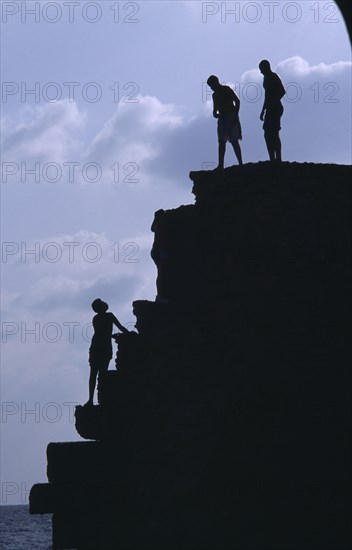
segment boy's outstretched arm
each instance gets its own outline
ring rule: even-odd
[[[129,332],[128,329],[123,326],[119,321],[114,314],[112,314],[113,322],[113,323],[120,331],[124,333],[128,333]]]

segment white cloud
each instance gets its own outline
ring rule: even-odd
[[[312,65],[305,59],[299,56],[294,56],[278,63],[278,65],[272,68],[276,73],[276,70],[279,74],[290,78],[302,79],[310,76],[316,78],[330,77],[339,75],[344,72],[352,70],[352,63],[349,61],[340,61],[330,64],[323,63],[323,62],[316,65]],[[242,74],[241,79],[242,82],[261,82],[263,77],[259,68],[253,68]]]
[[[48,238],[30,242],[17,244],[16,253],[7,257],[4,272],[4,287],[8,289],[5,293],[5,314],[10,315],[12,311],[16,311],[16,318],[22,321],[32,317],[33,312],[43,315],[84,309],[95,296],[97,292],[102,293],[105,287],[109,287],[111,292],[119,301],[121,306],[130,306],[132,299],[127,294],[123,297],[118,289],[122,285],[132,291],[141,284],[146,274],[154,272],[154,267],[149,255],[152,242],[152,233],[147,233],[123,238],[118,242],[111,242],[103,232],[99,234],[85,230],[69,235],[49,236]],[[27,281],[21,293],[16,292],[9,288],[16,280],[18,289],[19,281]],[[26,254],[26,250],[36,251],[36,253]]]
[[[77,104],[65,99],[57,102],[34,106],[26,105],[18,114],[17,119],[6,118],[3,122],[3,136],[2,149],[5,160],[19,162],[31,159],[35,161],[49,161],[62,162],[70,157],[74,151],[81,147],[81,140],[75,134],[80,133],[84,127],[86,119],[86,113],[79,111]]]
[[[313,77],[329,77],[338,75],[345,71],[350,71],[352,67],[352,63],[349,61],[339,61],[331,64],[321,63],[317,65],[310,65],[308,61],[299,56],[294,56],[280,62],[275,69],[276,70],[292,77],[301,78],[312,76]]]
[[[254,68],[247,71],[241,75],[241,82],[259,82],[262,80],[262,76],[259,69],[258,68]]]
[[[93,139],[85,154],[85,158],[105,158],[112,162],[117,159],[120,164],[133,161],[139,165],[145,160],[149,160],[158,156],[160,149],[160,145],[165,137],[171,134],[185,123],[180,112],[180,108],[170,104],[164,104],[155,97],[138,95],[135,103],[119,103],[113,116],[105,122],[102,128]]]

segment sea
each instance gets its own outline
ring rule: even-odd
[[[0,550],[52,550],[52,514],[40,515],[30,515],[28,505],[2,505],[0,508]]]

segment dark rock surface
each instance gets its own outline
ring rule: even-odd
[[[222,172],[191,172],[195,204],[166,211],[162,240],[168,251],[162,267],[164,302],[137,301],[133,304],[138,333],[120,336],[116,371],[109,371],[99,384],[99,407],[76,407],[76,428],[82,437],[96,440],[78,443],[51,443],[48,448],[48,488],[36,484],[31,491],[31,513],[54,510],[53,535],[55,548],[77,548],[81,550],[344,550],[351,546],[351,394],[349,333],[351,317],[351,170],[349,166],[285,163],[276,166],[261,163],[229,168]]]

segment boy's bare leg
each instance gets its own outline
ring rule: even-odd
[[[265,132],[264,135],[270,160],[272,162],[276,161],[275,160],[275,153],[274,140],[272,134],[268,132]]]
[[[282,147],[281,142],[279,135],[279,133],[277,133],[274,140],[275,158],[276,162],[282,162],[282,156],[281,151]]]
[[[224,161],[226,146],[226,142],[219,142],[218,153],[218,165],[217,169],[223,170],[224,168]]]
[[[237,141],[233,141],[232,144],[236,157],[240,166],[241,165],[243,164],[242,158],[242,154],[239,142]]]
[[[97,371],[95,369],[91,368],[89,380],[89,398],[86,404],[87,405],[93,405],[94,393],[96,385],[97,373]]]

